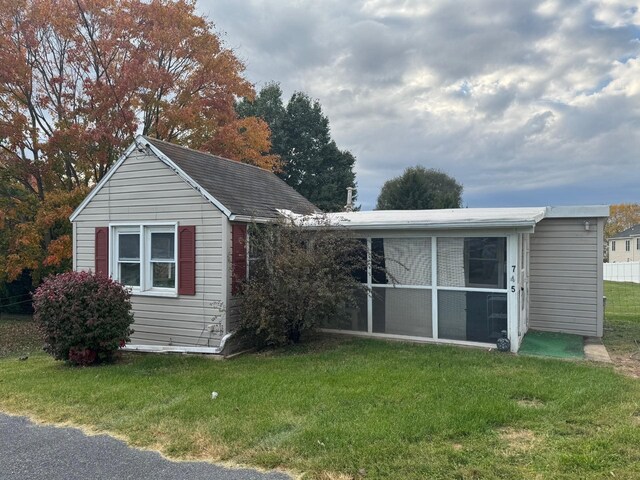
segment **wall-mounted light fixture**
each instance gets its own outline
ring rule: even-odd
[[[590,225],[589,221],[585,221],[584,224],[585,231],[589,231],[590,229]]]

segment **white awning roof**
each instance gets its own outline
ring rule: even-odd
[[[579,207],[544,207],[510,208],[472,208],[433,210],[384,210],[330,213],[322,215],[298,215],[286,210],[279,211],[282,215],[299,224],[310,226],[319,226],[324,224],[337,225],[357,229],[411,229],[415,228],[426,229],[490,228],[530,228],[545,217],[562,218],[577,218],[604,217],[608,216],[608,206],[581,206]]]

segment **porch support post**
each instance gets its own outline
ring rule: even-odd
[[[508,336],[511,342],[511,350],[514,354],[519,350],[518,320],[519,308],[518,300],[519,298],[519,287],[518,280],[519,272],[518,235],[514,233],[507,236],[507,287],[508,291],[507,296],[508,301],[507,312],[507,322]]]
[[[438,327],[438,302],[437,279],[437,237],[433,236],[431,239],[431,286],[432,314],[432,336],[435,340],[439,338]]]
[[[367,303],[367,329],[368,333],[373,333],[373,326],[372,297],[373,293],[372,288],[372,241],[369,236],[366,241],[367,241],[367,284],[368,288]]]

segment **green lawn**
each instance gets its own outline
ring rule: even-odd
[[[605,282],[605,295],[607,299],[605,311],[604,342],[607,348],[612,355],[628,356],[634,354],[640,364],[640,284],[616,282]]]
[[[307,478],[451,478],[640,478],[640,382],[617,373],[611,368],[582,363],[522,357],[480,350],[430,345],[417,345],[358,339],[342,339],[295,347],[270,354],[251,354],[223,362],[197,356],[125,355],[118,364],[93,368],[71,368],[40,353],[20,362],[16,357],[0,358],[0,410],[29,415],[48,422],[67,422],[120,435],[134,445],[156,448],[173,457],[199,458],[307,473]],[[211,399],[212,390],[220,393],[216,400]]]

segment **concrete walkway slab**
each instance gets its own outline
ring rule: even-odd
[[[289,476],[279,472],[261,472],[249,469],[231,469],[204,462],[176,462],[165,459],[159,453],[131,448],[123,442],[106,435],[87,436],[79,429],[37,425],[24,417],[14,417],[0,413],[0,477],[4,480],[51,480],[86,479],[119,480],[129,479],[178,480],[288,480]]]
[[[590,361],[593,361],[607,363],[612,363],[611,359],[608,352],[601,339],[596,337],[586,337],[584,347],[585,358]]]

